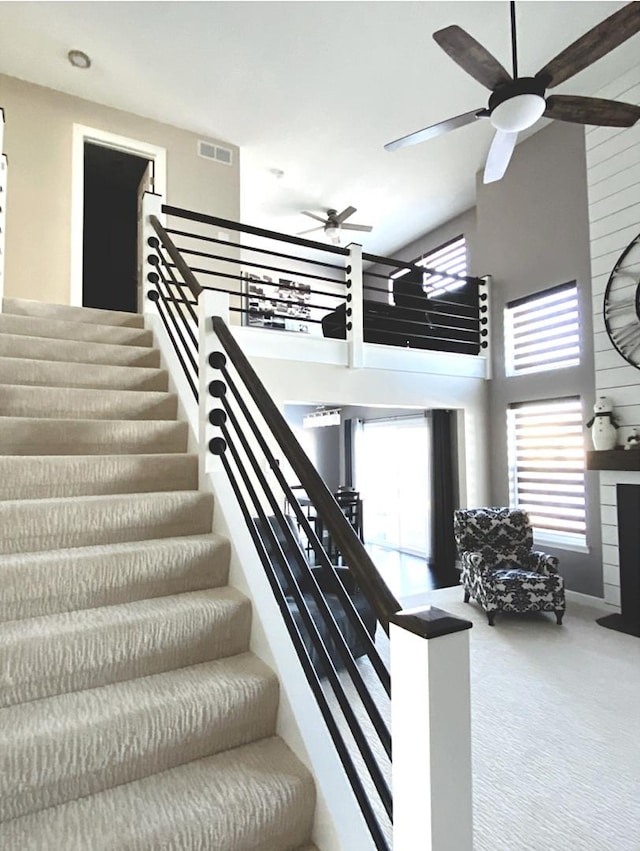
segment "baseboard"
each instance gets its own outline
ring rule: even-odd
[[[604,612],[609,614],[614,613],[619,611],[619,608],[606,602],[605,599],[566,589],[565,594],[567,601],[571,601],[591,606],[600,609]]]

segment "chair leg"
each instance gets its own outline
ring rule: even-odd
[[[467,603],[468,603],[470,598],[470,594],[468,590],[465,587],[464,592],[464,602]]]
[[[496,614],[495,610],[490,611],[486,612],[489,626],[494,626],[495,614]]]
[[[564,614],[564,610],[556,610],[555,614],[556,614],[557,625],[562,625],[563,616]]]

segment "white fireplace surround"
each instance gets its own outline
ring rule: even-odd
[[[620,584],[618,538],[617,495],[616,488],[618,484],[640,485],[640,472],[627,471],[600,471],[600,480],[601,509],[602,531],[604,596],[606,603],[618,612],[620,605]]]

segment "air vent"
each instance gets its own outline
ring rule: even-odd
[[[199,156],[227,165],[232,165],[232,150],[212,143],[200,140],[198,143],[198,152]]]

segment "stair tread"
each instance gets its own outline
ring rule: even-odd
[[[73,851],[111,851],[118,847],[134,848],[138,851],[157,851],[171,835],[173,847],[185,851],[282,851],[289,848],[316,849],[308,845],[315,802],[313,783],[308,772],[279,737],[269,737],[256,742],[188,763],[151,776],[0,825],[0,846],[10,851],[42,851],[42,837],[46,836],[50,847]],[[239,810],[245,815],[236,822]]]
[[[72,340],[61,338],[33,336],[0,332],[0,353],[7,358],[24,357],[36,360],[64,361],[70,363],[128,365],[134,365],[158,368],[160,363],[159,349],[150,347],[125,345],[113,343]]]
[[[177,412],[177,394],[165,391],[153,391],[121,389],[117,390],[70,387],[26,386],[6,384],[0,384],[0,406],[7,415],[17,417],[67,419],[175,419]]]
[[[5,660],[3,675],[0,679],[0,708],[65,693],[73,692],[180,668],[248,651],[250,624],[250,605],[248,599],[236,589],[226,586],[148,599],[11,621],[0,625],[0,642]]]
[[[132,493],[195,490],[198,486],[198,455],[183,453],[130,453],[103,455],[32,455],[28,456],[0,455],[0,501],[7,500]]]
[[[78,322],[110,324],[119,326],[123,324],[130,327],[144,327],[144,318],[142,314],[131,312],[44,302],[33,300],[9,297],[5,297],[2,302],[2,312],[13,315],[30,316],[52,318],[56,317]]]
[[[74,419],[0,416],[0,454],[15,455],[42,455],[45,448],[48,454],[62,455],[91,454],[105,455],[115,450],[118,454],[140,453],[143,445],[146,452],[185,452],[189,425],[183,421],[163,419],[157,420],[112,419],[108,420],[78,418]]]
[[[210,530],[214,496],[208,492],[190,491],[137,493],[136,494],[92,495],[77,497],[51,498],[24,500],[7,500],[0,502],[0,526],[5,530],[0,545],[0,551],[6,553],[68,547],[72,548],[104,543],[162,537],[177,537],[181,534],[201,534]]]
[[[0,385],[23,386],[70,387],[89,389],[126,390],[167,392],[168,382],[167,370],[156,368],[101,364],[93,364],[19,357],[7,357],[0,355]]]
[[[58,695],[0,709],[0,752],[5,766],[0,776],[0,820],[10,819],[162,771],[188,761],[272,735],[275,731],[279,687],[275,673],[252,653],[242,653],[230,657],[77,692]]]
[[[0,332],[57,339],[82,340],[93,342],[109,342],[113,344],[149,347],[153,345],[153,335],[150,330],[142,328],[133,328],[124,326],[93,323],[85,323],[60,319],[4,313],[0,313]]]
[[[0,622],[104,605],[110,605],[223,585],[227,577],[230,547],[228,539],[212,532],[208,534],[88,546],[71,549],[41,551],[0,555]]]

